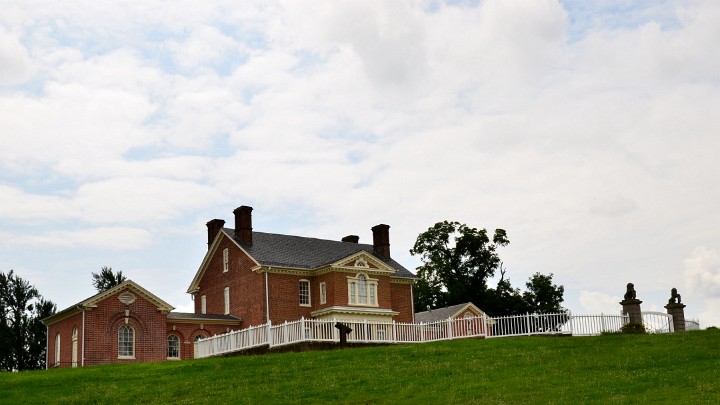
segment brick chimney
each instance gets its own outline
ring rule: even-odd
[[[252,237],[252,212],[253,208],[248,206],[240,206],[233,211],[235,218],[235,232],[237,236],[242,244],[252,245],[253,242]]]
[[[221,219],[213,219],[206,224],[208,231],[208,250],[213,242],[218,233],[224,228],[225,221]]]
[[[390,259],[389,229],[390,225],[380,224],[371,228],[373,232],[373,246],[376,253],[380,255],[386,259]]]
[[[359,236],[355,235],[349,235],[342,238],[342,242],[355,243],[356,245],[359,241]]]

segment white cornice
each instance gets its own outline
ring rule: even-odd
[[[394,316],[399,315],[399,312],[388,309],[381,309],[361,307],[333,306],[331,307],[325,308],[311,312],[311,316],[319,316],[331,313],[344,313],[348,314],[371,315],[377,315]]]

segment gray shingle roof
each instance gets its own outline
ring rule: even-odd
[[[470,303],[463,303],[447,307],[434,309],[429,311],[419,312],[415,314],[415,321],[418,322],[425,322],[425,323],[448,319],[453,315],[469,304]]]
[[[242,244],[235,234],[234,229],[225,228],[225,232],[230,235],[256,260],[263,266],[278,266],[312,270],[328,265],[356,253],[363,251],[396,270],[395,277],[406,278],[415,278],[417,277],[393,259],[386,259],[374,252],[373,245],[320,239],[305,237],[259,232],[252,232],[253,245]]]

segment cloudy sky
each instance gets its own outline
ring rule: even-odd
[[[181,310],[191,310],[191,299],[185,292],[206,251],[206,221],[216,217],[232,223],[232,210],[241,205],[253,206],[254,230],[339,240],[350,233],[371,244],[371,226],[389,223],[392,255],[411,270],[421,262],[408,252],[418,234],[442,219],[488,229],[505,228],[512,244],[500,251],[511,282],[520,288],[533,272],[551,273],[566,288],[565,305],[575,313],[616,313],[627,282],[634,282],[644,310],[663,311],[673,286],[681,293],[688,318],[700,318],[701,326],[720,325],[720,71],[720,3],[715,0],[595,0],[371,1],[212,1],[128,1],[124,2],[4,0],[0,20],[0,271],[14,270],[62,309],[94,294],[90,273],[110,265]]]

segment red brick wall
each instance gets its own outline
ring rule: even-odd
[[[301,317],[310,318],[310,313],[317,308],[317,304],[319,301],[319,284],[314,276],[313,277],[268,273],[269,283],[270,317],[273,324],[277,324],[287,321],[294,321],[300,319]],[[301,279],[310,280],[311,307],[300,306],[299,291],[299,282]]]
[[[90,365],[112,363],[127,363],[157,361],[166,360],[166,316],[158,311],[157,307],[132,290],[126,290],[136,296],[136,301],[126,306],[116,298],[125,291],[122,290],[98,303],[97,307],[85,313],[86,330],[85,335],[85,364]],[[135,350],[135,359],[118,359],[118,331],[121,326],[126,324],[126,319],[128,324],[134,328]],[[125,309],[129,310],[127,318],[125,316]]]
[[[241,329],[240,327],[228,325],[206,324],[173,323],[172,321],[168,321],[166,335],[175,334],[180,338],[180,358],[184,360],[194,358],[194,342],[196,337],[200,335],[207,337],[228,332],[228,331]]]
[[[82,313],[72,316],[54,324],[49,327],[47,341],[48,367],[70,367],[72,358],[72,334],[73,328],[77,328],[78,334],[77,353],[77,366],[80,367],[82,360]],[[60,333],[60,361],[58,365],[55,356],[56,335]]]
[[[413,322],[412,299],[411,292],[412,284],[396,283],[390,283],[390,288],[392,295],[392,309],[400,313],[400,314],[393,318],[397,322]]]
[[[264,275],[250,270],[256,265],[237,245],[226,236],[222,237],[218,246],[210,260],[203,276],[199,284],[200,290],[195,296],[195,313],[201,313],[201,296],[206,295],[206,314],[224,314],[224,287],[230,287],[230,314],[240,317],[243,321],[242,326],[246,327],[265,323]],[[227,247],[229,254],[229,271],[223,272],[223,251]]]

